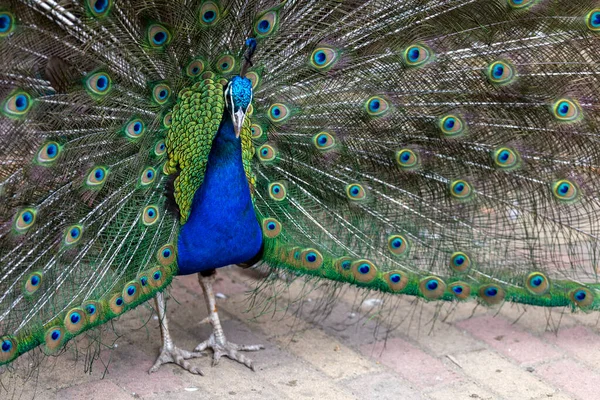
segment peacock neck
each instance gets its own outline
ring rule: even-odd
[[[226,111],[215,137],[208,157],[206,170],[202,184],[195,194],[188,220],[181,230],[178,241],[178,261],[180,274],[188,274],[221,267],[232,264],[241,263],[250,259],[259,252],[262,242],[262,232],[255,215],[247,179],[243,166],[242,157],[241,140],[235,136],[232,120]]]

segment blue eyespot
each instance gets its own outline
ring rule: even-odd
[[[12,342],[8,340],[4,340],[2,343],[2,344],[1,348],[3,352],[9,352],[12,348],[13,347]]]
[[[136,290],[135,286],[132,285],[127,288],[127,293],[129,296],[133,296],[135,294]]]
[[[314,252],[310,252],[306,254],[306,260],[311,263],[315,262],[317,260],[317,256]]]
[[[76,227],[70,230],[70,235],[73,239],[77,238],[80,234],[80,229]]]
[[[327,60],[327,56],[324,51],[320,50],[316,52],[314,56],[314,60],[317,65],[324,65]]]
[[[506,163],[509,159],[511,156],[510,152],[508,150],[504,150],[500,152],[498,156],[498,160],[502,163]]]
[[[33,219],[33,213],[29,211],[25,211],[22,215],[22,219],[26,224],[30,223]]]
[[[562,102],[558,104],[557,110],[558,114],[563,117],[567,116],[568,112],[569,114],[570,106],[568,102]]]
[[[453,261],[456,266],[460,266],[464,264],[466,260],[466,258],[462,255],[458,255],[453,258]]]
[[[426,286],[428,290],[433,291],[437,289],[439,285],[437,280],[432,279],[427,282]]]
[[[351,268],[351,261],[347,260],[346,260],[341,263],[341,265],[342,269],[346,270],[350,270]]]
[[[399,283],[401,280],[401,276],[398,274],[393,274],[390,276],[390,280],[394,283]]]
[[[276,224],[274,222],[270,222],[267,224],[267,228],[270,230],[275,230],[276,228]]]
[[[124,302],[122,298],[120,297],[118,297],[115,302],[117,306],[121,306],[123,303]]]
[[[444,128],[447,130],[452,130],[454,127],[456,123],[456,122],[455,118],[450,117],[449,119],[448,117],[444,123]]]
[[[30,282],[32,286],[36,286],[40,283],[40,279],[38,275],[33,275],[30,280]]]
[[[103,179],[105,174],[104,170],[100,168],[97,168],[94,173],[94,177],[99,181]]]
[[[169,258],[171,255],[171,250],[167,248],[168,249],[163,250],[163,253],[162,254],[164,258]]]
[[[565,195],[569,192],[570,188],[570,185],[567,183],[561,183],[558,187],[558,189],[557,189],[560,194]]]
[[[102,13],[107,10],[108,4],[108,0],[96,0],[93,7],[95,12],[98,13]]]
[[[542,280],[544,279],[539,276],[535,276],[530,280],[530,284],[535,287],[539,287],[544,281]]]
[[[164,44],[167,39],[167,35],[166,33],[162,31],[159,31],[155,33],[153,37],[153,41],[156,45],[160,45]]]
[[[57,341],[61,336],[61,331],[57,329],[52,331],[50,336],[53,341]]]
[[[596,10],[595,10],[588,14],[588,26],[593,30],[600,30],[600,11]]]
[[[23,94],[20,94],[16,96],[15,100],[15,104],[16,110],[20,112],[25,110],[28,107],[29,101],[28,97]]]
[[[498,289],[495,287],[489,287],[485,289],[485,295],[489,297],[495,297],[498,293]]]
[[[378,99],[374,99],[369,102],[369,110],[372,112],[376,112],[380,109],[381,105],[380,101]]]
[[[152,179],[154,176],[154,172],[152,170],[148,170],[147,174],[146,175],[148,179]]]
[[[142,286],[146,286],[148,282],[148,279],[146,277],[142,277],[140,280]]]
[[[419,60],[420,54],[420,49],[417,47],[412,47],[410,48],[409,48],[407,53],[408,57],[409,60],[414,63],[415,62]]]
[[[585,291],[584,290],[580,290],[576,292],[574,296],[577,300],[577,301],[581,301],[585,300],[585,299],[587,295]]]
[[[153,218],[155,215],[155,210],[153,208],[149,208],[147,211],[147,215],[151,218]]]
[[[96,310],[96,307],[93,305],[88,305],[86,308],[86,312],[90,315],[91,315],[95,314]]]
[[[206,11],[203,15],[203,18],[204,22],[209,23],[215,20],[216,16],[216,13],[212,10],[208,10],[210,11]]]
[[[46,148],[46,153],[49,158],[54,158],[58,152],[58,148],[56,144],[50,143]]]
[[[495,65],[492,71],[492,76],[493,74],[494,78],[500,79],[503,76],[504,72],[504,66],[500,64],[496,64],[498,65]]]
[[[153,275],[153,279],[156,280],[160,280],[161,278],[161,273],[160,271],[156,271]]]
[[[258,23],[257,28],[260,33],[265,33],[269,31],[271,25],[269,21],[265,19],[263,19]]]
[[[271,111],[274,118],[278,118],[281,114],[281,111],[279,107],[275,106],[276,107],[273,107]]]
[[[70,319],[71,323],[76,324],[82,319],[78,313],[73,313],[70,317]]]
[[[394,238],[391,242],[391,246],[394,248],[400,248],[402,246],[403,242],[400,238]]]
[[[457,286],[453,286],[452,289],[453,292],[458,295],[462,293],[463,291],[463,287],[461,286],[455,285]]]
[[[358,268],[358,270],[360,273],[365,275],[369,273],[371,269],[369,264],[361,264]]]
[[[4,13],[0,13],[0,33],[5,33],[9,31],[11,29],[12,25],[12,19],[10,14]]]

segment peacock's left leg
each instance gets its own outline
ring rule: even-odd
[[[262,345],[238,345],[228,341],[225,336],[219,318],[213,288],[213,282],[215,281],[216,273],[213,269],[212,273],[203,275],[198,273],[199,282],[202,287],[209,313],[208,317],[203,320],[202,323],[210,323],[213,327],[213,332],[208,339],[197,346],[193,351],[200,352],[208,348],[213,349],[213,365],[217,364],[223,355],[231,359],[239,362],[254,370],[254,368],[252,360],[243,355],[240,351],[257,351],[265,347]]]
[[[163,293],[159,292],[155,297],[155,301],[158,314],[162,340],[162,344],[161,351],[156,361],[149,371],[149,373],[155,372],[159,369],[161,365],[168,363],[175,363],[189,372],[195,374],[203,375],[203,372],[198,368],[192,365],[187,361],[188,359],[201,357],[205,354],[198,352],[190,352],[176,347],[171,339],[168,327],[168,322],[166,314],[166,302]]]

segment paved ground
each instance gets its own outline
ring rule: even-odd
[[[313,289],[298,282],[289,286],[277,281],[258,296],[251,312],[245,312],[250,303],[247,291],[255,285],[250,272],[231,268],[220,272],[216,291],[224,295],[217,303],[226,333],[235,343],[265,344],[266,350],[250,354],[256,362],[256,373],[226,358],[213,368],[209,356],[192,361],[204,371],[205,376],[194,376],[173,365],[164,366],[155,374],[147,375],[159,348],[160,332],[150,307],[141,307],[123,317],[114,326],[121,336],[112,352],[103,350],[90,375],[83,372],[84,352],[80,345],[77,363],[73,350],[44,364],[40,372],[23,381],[23,375],[8,371],[0,376],[0,398],[99,399],[337,399],[598,399],[600,383],[600,314],[571,314],[563,311],[505,305],[500,309],[485,309],[472,303],[462,305],[425,303],[407,297],[392,298],[346,289],[338,291],[336,298],[322,296],[323,288]],[[210,327],[197,325],[207,312],[194,276],[176,279],[168,310],[172,333],[179,346],[190,349],[209,335]],[[278,291],[276,302],[264,294]],[[265,315],[253,318],[264,309]]]

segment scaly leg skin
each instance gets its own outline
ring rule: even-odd
[[[199,282],[203,289],[206,302],[208,308],[209,316],[202,321],[202,323],[210,323],[213,327],[213,332],[208,339],[197,346],[193,351],[201,352],[208,348],[213,349],[213,366],[218,364],[221,357],[225,356],[242,364],[255,371],[252,360],[243,355],[240,351],[257,351],[265,348],[263,345],[238,345],[230,342],[226,339],[219,320],[213,288],[213,283],[217,274],[213,271],[211,275],[205,276],[198,272]]]
[[[168,363],[174,363],[191,373],[194,374],[204,375],[200,369],[190,364],[187,360],[194,358],[202,357],[205,354],[198,352],[190,352],[176,347],[171,339],[168,327],[168,322],[166,314],[166,304],[163,293],[159,292],[155,297],[155,301],[159,319],[162,341],[161,351],[154,365],[150,368],[149,373],[157,372],[161,365]]]

